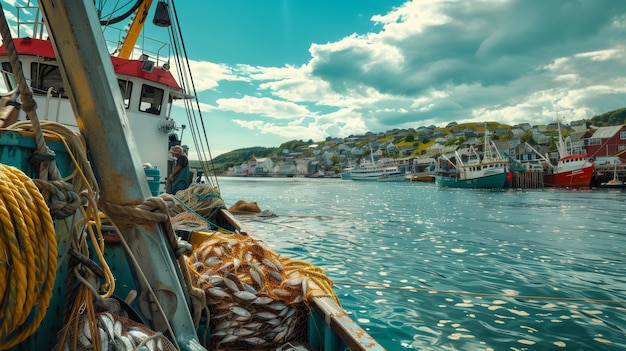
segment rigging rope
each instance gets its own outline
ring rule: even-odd
[[[171,1],[170,5],[172,24],[177,30],[169,30],[170,37],[173,45],[174,53],[177,63],[179,80],[184,92],[194,96],[193,102],[189,99],[183,99],[187,112],[190,129],[196,148],[198,158],[205,174],[206,181],[213,186],[219,189],[219,184],[212,159],[211,150],[209,146],[204,120],[197,95],[196,89],[191,70],[184,41],[182,37],[182,31],[178,19],[176,7],[174,1]]]
[[[14,76],[15,76],[21,96],[22,104],[22,110],[26,113],[35,132],[35,136],[36,148],[35,157],[40,161],[42,166],[39,170],[39,175],[41,179],[48,179],[48,177],[54,180],[60,179],[60,174],[54,161],[54,152],[49,149],[45,142],[41,128],[40,122],[36,112],[37,106],[23,72],[11,34],[10,28],[8,24],[1,3],[0,5],[0,34],[7,52]]]
[[[15,167],[0,164],[0,229],[0,276],[4,277],[0,281],[0,350],[5,350],[18,344],[34,333],[45,316],[53,292],[57,263],[57,245],[54,226],[48,207],[43,197],[31,179]],[[30,316],[29,326],[23,325]],[[16,333],[18,326],[22,331]]]

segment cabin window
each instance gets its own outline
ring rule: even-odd
[[[620,134],[620,140],[626,140],[626,131],[621,131]]]
[[[2,62],[2,69],[3,73],[0,80],[0,89],[2,93],[7,93],[13,90],[17,87],[17,84],[14,77],[12,73],[12,68],[9,62]]]
[[[124,105],[126,109],[128,109],[130,105],[130,101],[133,83],[127,80],[118,79],[118,84],[120,88],[124,102]]]
[[[164,93],[163,89],[156,88],[156,87],[143,84],[141,94],[141,99],[139,107],[139,111],[150,113],[157,115],[161,113],[162,106]]]
[[[60,70],[58,66],[35,62],[31,64],[31,86],[35,94],[47,94],[49,89],[52,88],[51,92],[51,96],[57,97],[60,96],[65,98],[69,97],[64,88]]]

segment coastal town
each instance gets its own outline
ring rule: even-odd
[[[434,181],[438,160],[469,159],[474,149],[483,155],[485,148],[485,130],[487,130],[490,140],[499,157],[508,162],[508,171],[529,173],[533,171],[543,172],[547,165],[557,165],[564,153],[571,155],[586,155],[594,164],[593,181],[588,186],[598,185],[609,180],[615,175],[623,179],[626,171],[626,125],[596,126],[583,119],[564,124],[556,122],[545,125],[532,125],[526,123],[510,126],[493,122],[459,124],[452,122],[444,127],[430,126],[404,130],[396,129],[379,133],[368,133],[362,136],[353,136],[346,138],[328,138],[324,141],[303,143],[292,150],[283,146],[267,157],[255,157],[229,168],[225,175],[234,176],[273,177],[335,177],[346,176],[357,167],[367,165],[391,165],[396,167],[394,171],[403,175],[403,180]],[[528,181],[521,179],[518,187],[542,187],[541,181],[527,186]],[[564,149],[559,151],[559,139]]]

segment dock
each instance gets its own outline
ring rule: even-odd
[[[522,189],[531,189],[544,188],[544,175],[543,171],[518,171],[512,172],[512,187]]]
[[[618,164],[610,164],[596,165],[595,168],[591,183],[591,187],[598,187],[601,183],[609,181],[613,179],[615,175],[622,181],[626,181],[626,164],[622,163]]]

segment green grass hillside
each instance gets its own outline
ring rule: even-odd
[[[218,156],[213,159],[214,168],[218,174],[222,173],[228,170],[228,168],[237,165],[239,165],[244,162],[251,159],[253,157],[266,157],[276,150],[276,148],[256,147],[238,149]]]

